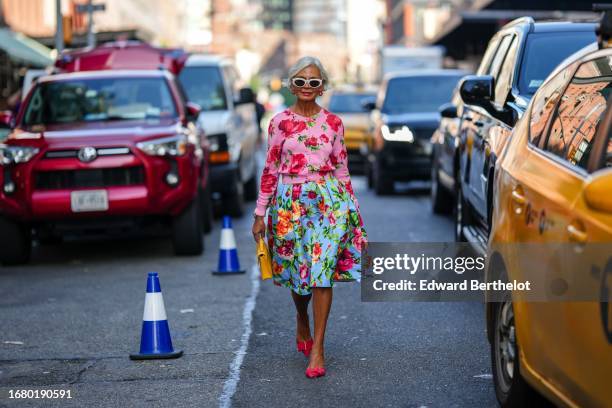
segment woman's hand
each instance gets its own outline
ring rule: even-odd
[[[255,219],[252,228],[252,232],[255,242],[257,243],[260,237],[264,237],[266,227],[264,221],[264,217],[262,216],[255,216]]]

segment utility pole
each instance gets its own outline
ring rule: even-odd
[[[88,15],[88,24],[87,39],[87,43],[88,47],[94,47],[95,45],[95,36],[93,30],[93,4],[92,0],[89,0],[88,3],[87,11]]]
[[[87,13],[88,19],[87,39],[87,43],[88,47],[94,47],[96,44],[96,40],[94,31],[93,26],[93,16],[94,12],[103,11],[105,10],[105,4],[102,3],[98,4],[93,4],[93,0],[88,0],[88,4],[77,4],[76,9],[77,13]]]
[[[61,0],[56,0],[56,24],[55,43],[55,47],[58,53],[58,54],[62,52],[64,48],[64,39],[63,28],[62,13]]]

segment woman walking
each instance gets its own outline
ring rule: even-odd
[[[366,235],[359,209],[351,184],[347,164],[348,159],[344,141],[344,128],[341,119],[318,105],[315,100],[327,88],[329,80],[326,71],[318,59],[304,56],[289,70],[288,87],[297,98],[295,104],[274,116],[269,124],[267,157],[262,176],[252,232],[256,241],[266,233],[264,219],[266,208],[270,208],[267,219],[267,241],[272,255],[273,279],[276,285],[290,288],[297,313],[297,325],[296,348],[310,359],[305,375],[311,379],[325,375],[324,360],[324,337],[332,300],[332,288],[335,282],[360,280],[361,251],[367,244]],[[311,335],[308,308],[311,298],[313,302],[314,339]]]

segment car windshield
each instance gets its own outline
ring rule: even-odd
[[[363,92],[357,93],[350,93],[333,93],[330,99],[329,110],[336,113],[362,113],[368,111],[362,105],[363,101],[375,97],[375,93],[367,93]]]
[[[527,96],[532,96],[547,77],[557,65],[570,55],[596,40],[594,32],[589,31],[579,32],[571,32],[537,33],[529,35],[527,41],[518,82],[519,94]]]
[[[437,112],[440,105],[450,101],[453,90],[462,76],[446,75],[441,75],[435,76],[426,76],[404,77],[391,79],[388,84],[385,98],[381,111],[390,114],[406,113],[427,112]]]
[[[187,66],[180,72],[179,79],[186,93],[189,100],[199,105],[204,111],[219,110],[227,110],[226,97],[220,70],[217,66]]]
[[[125,78],[116,78],[76,79],[42,83],[36,87],[28,104],[22,121],[25,126],[52,124],[64,124],[84,122],[92,122],[126,120],[171,118],[177,116],[176,106],[164,78]]]

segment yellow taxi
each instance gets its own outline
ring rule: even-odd
[[[365,159],[364,152],[367,152],[372,146],[372,136],[369,130],[369,117],[370,111],[367,107],[368,103],[372,103],[375,101],[377,88],[371,86],[359,84],[345,84],[337,87],[326,93],[322,105],[332,112],[336,114],[342,119],[345,129],[345,142],[347,150],[349,162],[349,170],[356,172],[361,172],[365,163]]]
[[[496,395],[501,405],[513,407],[533,406],[533,398],[544,396],[559,406],[580,407],[612,407],[612,249],[612,97],[612,48],[598,50],[594,44],[575,54],[563,63],[544,81],[517,125],[496,166],[494,207],[486,279],[490,281],[496,276],[504,275],[509,281],[542,280],[544,274],[554,277],[563,270],[565,280],[555,280],[541,293],[530,298],[522,297],[516,292],[505,298],[486,302],[487,325]],[[578,284],[582,297],[553,299],[561,293],[570,293]],[[526,260],[543,267],[525,268]],[[555,287],[552,283],[565,284],[569,281],[570,287]],[[596,244],[600,250],[591,251]]]

